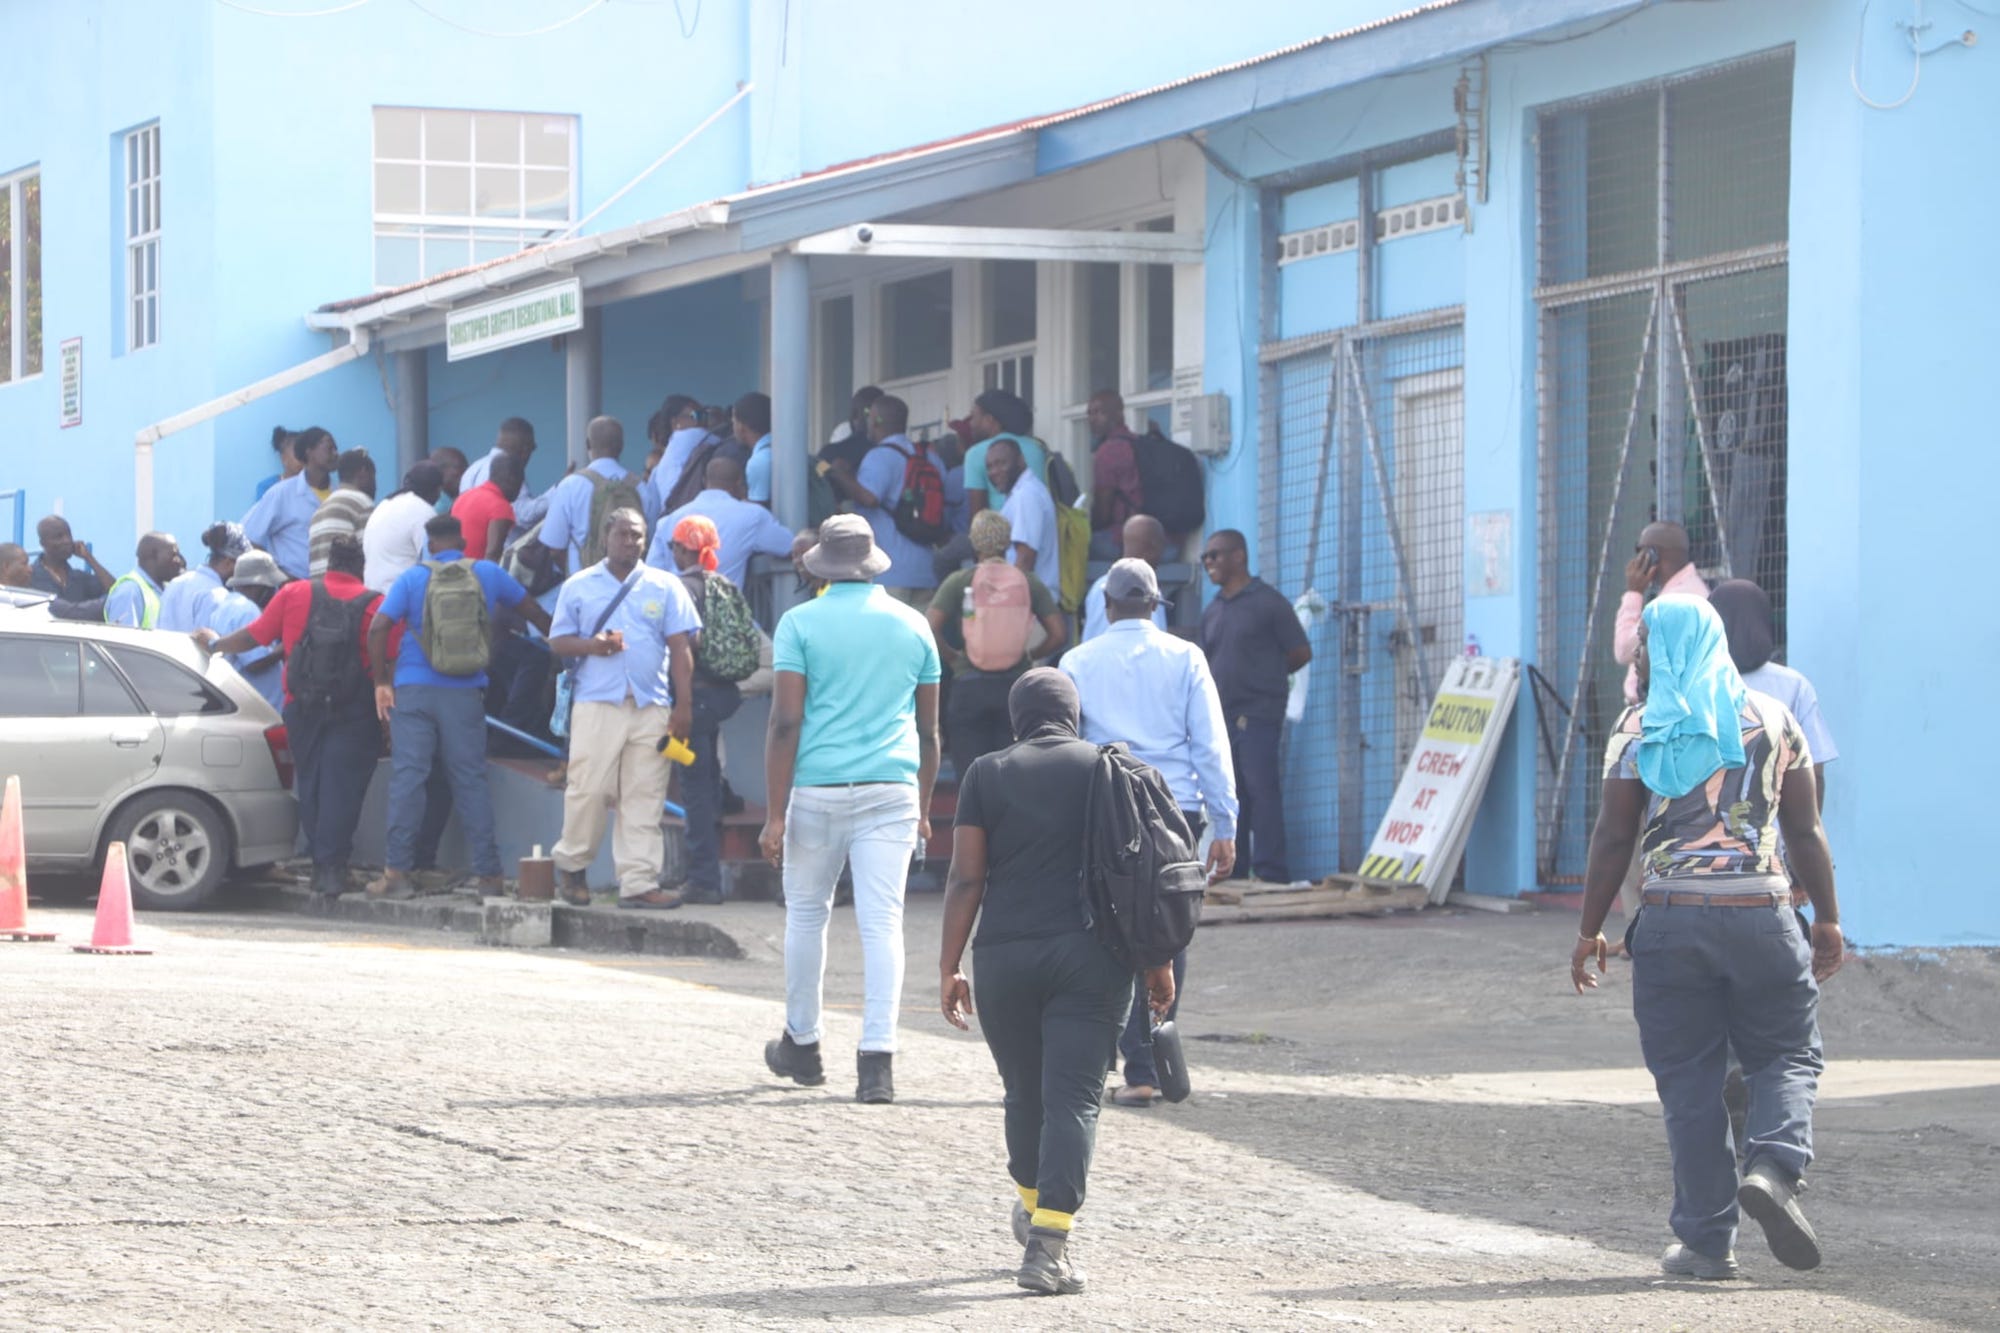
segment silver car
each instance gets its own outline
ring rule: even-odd
[[[213,893],[231,868],[266,864],[292,856],[298,828],[291,755],[280,715],[220,657],[211,658],[184,635],[54,619],[29,597],[0,598],[0,777],[20,776],[29,869],[94,873],[111,841],[126,843],[135,905],[153,909],[191,909]]]

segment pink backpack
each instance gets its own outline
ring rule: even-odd
[[[984,671],[1006,671],[1018,665],[1025,654],[1033,623],[1028,576],[1013,565],[1000,561],[983,561],[975,566],[965,599],[962,623],[966,654],[974,667]]]

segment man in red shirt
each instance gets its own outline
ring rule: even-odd
[[[464,533],[466,559],[498,561],[515,519],[513,503],[520,493],[524,476],[522,464],[510,454],[501,453],[494,456],[488,480],[461,495],[451,507],[451,515],[460,521]]]
[[[363,585],[364,551],[360,537],[344,534],[332,539],[325,576],[291,582],[278,590],[259,617],[242,630],[222,638],[205,629],[194,634],[211,652],[238,653],[282,641],[286,660],[284,717],[294,761],[301,822],[313,864],[312,892],[332,899],[349,887],[347,867],[364,798],[381,752],[381,725],[375,714],[371,675],[366,650],[368,629],[380,598]]]
[[[1116,390],[1104,389],[1093,394],[1087,403],[1086,418],[1093,441],[1091,500],[1092,524],[1091,559],[1116,560],[1122,556],[1122,525],[1130,518],[1144,512],[1144,494],[1138,463],[1136,438],[1127,425],[1123,400]]]

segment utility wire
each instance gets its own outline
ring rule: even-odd
[[[589,0],[582,8],[565,18],[537,28],[510,32],[498,32],[467,25],[433,10],[418,0],[406,0],[410,5],[432,18],[449,26],[473,35],[491,38],[510,39],[543,35],[573,24],[595,10],[607,4],[609,0]]]
[[[233,9],[258,16],[280,18],[317,18],[351,11],[366,5],[370,0],[355,0],[326,9],[306,11],[281,11],[264,9],[241,3],[237,0],[216,0],[221,4]]]

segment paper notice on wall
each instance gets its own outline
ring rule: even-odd
[[[60,428],[65,429],[79,426],[82,422],[81,392],[82,338],[70,338],[59,343],[60,412]]]
[[[1456,659],[1446,673],[1388,809],[1357,872],[1363,877],[1424,885],[1432,903],[1441,903],[1447,894],[1519,688],[1518,660],[1469,657]]]

